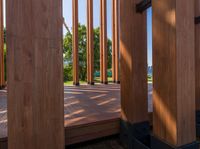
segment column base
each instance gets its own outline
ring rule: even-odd
[[[6,86],[4,85],[2,86],[0,86],[0,90],[4,89]]]
[[[107,80],[106,82],[101,82],[101,84],[103,84],[107,85],[108,84]]]
[[[125,148],[132,149],[150,149],[150,127],[149,122],[144,122],[135,124],[131,124],[122,120],[121,119],[120,130],[120,139]]]
[[[95,83],[93,82],[88,82],[88,85],[95,85]]]
[[[157,138],[153,136],[151,136],[151,149],[199,149],[199,142],[196,141],[190,144],[184,145],[179,147],[175,147],[168,144]]]
[[[200,110],[196,111],[196,136],[199,137],[200,137]]]
[[[77,83],[74,82],[73,85],[76,86],[80,86],[80,83],[79,82]]]
[[[120,81],[117,81],[114,83],[119,84],[120,84]]]

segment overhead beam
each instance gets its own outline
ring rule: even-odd
[[[77,86],[78,84],[79,86],[79,57],[78,42],[78,0],[73,0],[72,3],[72,8],[73,14],[72,12],[73,20],[73,24],[72,28],[73,32],[72,36],[73,38],[73,84]]]
[[[3,19],[4,21],[3,16],[4,18],[3,11],[3,0],[0,0],[0,89],[4,87],[5,85],[5,78],[4,74],[5,76],[4,70],[5,72],[4,65],[5,65],[4,60],[4,24]]]
[[[134,144],[140,141],[144,141],[143,138],[146,138],[149,133],[148,111],[147,88],[147,32],[146,13],[140,14],[136,12],[136,7],[135,7],[137,0],[121,0],[120,3],[120,48],[121,54],[120,52],[121,72],[121,76],[120,80],[121,86],[121,113],[122,117],[121,130],[121,139],[129,148],[133,148]],[[136,138],[139,141],[135,141]]]
[[[7,17],[6,15],[7,35],[8,61],[8,117],[8,145],[9,149],[64,149],[64,102],[63,89],[64,91],[63,82],[63,61],[62,38],[62,26],[63,22],[62,11],[62,0],[37,0],[31,1],[23,0],[7,0],[6,3]]]
[[[107,61],[108,56],[107,45],[107,0],[100,0],[100,79],[101,83],[106,84],[108,84],[107,73],[107,64],[108,66]]]
[[[93,0],[87,0],[87,80],[88,84],[94,85],[94,43],[93,39],[94,41],[93,24]]]
[[[150,7],[151,7],[151,2],[152,4],[151,0],[144,0],[140,1],[137,5],[136,3],[136,12],[141,13],[142,13],[147,9]]]
[[[197,149],[198,145],[196,142],[195,119],[195,65],[194,24],[194,1],[182,0],[155,0],[152,1],[153,17],[153,67],[154,71],[153,76],[153,131],[154,137],[152,137],[152,149],[163,148],[171,148],[175,149],[182,148],[186,149],[193,148]]]

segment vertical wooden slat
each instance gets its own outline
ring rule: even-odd
[[[177,147],[194,142],[196,140],[195,129],[195,73],[194,69],[195,65],[194,54],[194,1],[182,0],[161,0],[157,1],[152,1],[153,13],[153,67],[154,71],[153,76],[153,87],[154,85],[153,94],[153,132],[156,138],[165,142],[166,143]]]
[[[94,55],[94,43],[93,39],[94,41],[93,26],[93,0],[87,0],[87,80],[88,84],[89,84],[93,85],[94,83]]]
[[[119,62],[120,64],[119,57],[120,52],[119,49],[119,0],[116,0],[115,3],[114,7],[115,11],[114,13],[115,17],[115,81],[116,83],[120,83],[120,82],[119,67],[120,69]]]
[[[146,13],[140,14],[136,14],[135,6],[138,0],[120,0],[120,38],[121,60],[121,101],[122,119],[132,124],[148,121],[147,94],[147,42],[146,44],[147,39],[146,32],[147,34],[146,25]]]
[[[4,30],[3,15],[3,0],[0,0],[0,88],[4,87],[5,83],[5,79],[4,72],[5,71],[4,68]]]
[[[100,77],[101,83],[107,84],[108,83],[107,76],[107,60],[108,56],[107,47],[107,0],[100,0],[100,23],[101,21],[100,26]]]
[[[116,52],[115,53],[116,49],[115,46],[116,46],[115,42],[116,38],[116,31],[115,33],[116,29],[115,31],[116,23],[115,25],[116,21],[115,23],[116,18],[114,17],[116,17],[115,14],[116,14],[115,12],[115,8],[116,0],[112,0],[112,81],[114,82],[117,80],[115,79],[116,75],[115,72],[116,74],[116,66],[115,61],[116,63],[115,59],[116,60],[115,56]]]
[[[8,149],[64,149],[64,119],[63,70],[62,30],[62,25],[63,21],[62,12],[62,0],[36,0],[32,1],[26,0],[6,0],[7,9],[7,35],[8,57],[8,135]]]
[[[73,13],[73,35],[72,33],[73,39],[73,84],[75,85],[79,85],[79,61],[78,46],[78,0],[73,0],[72,3],[73,6],[72,6],[73,11],[72,15]]]
[[[196,67],[195,65],[196,77],[195,76],[196,80],[195,78],[196,89],[196,110],[199,111],[200,111],[200,66],[199,68],[200,64],[200,24],[196,24],[195,29],[195,63]],[[200,16],[200,2],[199,0],[195,0],[195,7],[196,5],[195,11],[195,15],[196,17]]]

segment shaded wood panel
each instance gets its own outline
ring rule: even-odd
[[[94,84],[94,43],[93,39],[94,41],[93,25],[93,0],[87,0],[87,80],[88,84]]]
[[[4,67],[5,64],[4,63],[4,27],[3,23],[4,25],[3,20],[4,16],[3,15],[3,0],[0,0],[0,89],[5,86],[5,78],[4,73],[5,75],[4,70],[5,72]]]
[[[146,13],[140,14],[136,13],[136,10],[135,6],[138,0],[127,0],[125,1],[120,1],[120,40],[121,62],[121,97],[122,119],[132,124],[137,123],[148,121],[148,113],[147,92],[147,40],[146,17]]]
[[[24,0],[6,0],[7,8],[6,6],[7,14],[7,36],[8,58],[8,113],[8,143],[9,149],[64,149],[64,120],[63,81],[63,61],[62,38],[62,25],[63,21],[62,12],[62,0],[38,0],[30,1]]]
[[[107,84],[108,83],[107,74],[107,64],[108,66],[107,61],[108,63],[107,59],[108,57],[107,46],[107,0],[100,0],[100,77],[101,83]]]
[[[153,97],[153,132],[156,137],[169,144],[178,147],[182,145],[188,144],[193,142],[196,138],[195,129],[195,81],[194,38],[194,1],[182,0],[160,0],[158,1],[152,1],[153,11],[153,66],[154,70],[153,77],[154,82]]]
[[[72,12],[73,19],[73,23],[72,27],[73,29],[72,28],[73,32],[72,34],[73,38],[73,84],[75,85],[79,85],[79,57],[78,42],[78,0],[73,0],[72,3],[72,8],[73,14]]]
[[[195,63],[196,67],[195,65],[196,77],[195,77],[196,79],[195,81],[196,85],[196,110],[198,110],[199,112],[200,108],[200,66],[199,68],[200,62],[200,24],[196,24],[195,29]],[[200,2],[199,0],[195,0],[195,17],[196,17],[200,16]]]

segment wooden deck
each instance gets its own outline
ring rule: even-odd
[[[119,133],[120,107],[120,86],[115,84],[111,84],[109,85],[97,85],[93,86],[85,85],[77,87],[71,86],[65,87],[64,92],[65,96],[64,100],[65,118],[64,116],[65,122],[66,145],[72,144],[89,140],[111,135]],[[2,90],[0,93],[0,148],[3,149],[2,145],[7,143],[7,109],[6,90]],[[149,85],[149,112],[153,111],[152,110],[151,96],[152,92],[152,85]]]

